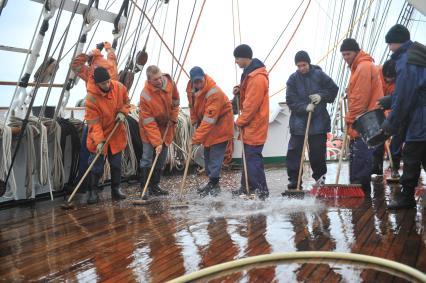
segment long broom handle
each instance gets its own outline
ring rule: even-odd
[[[384,144],[387,152],[390,163],[391,170],[395,169],[394,168],[393,159],[390,149],[389,144],[387,141],[387,139]]]
[[[150,180],[153,173],[153,171],[155,167],[160,154],[161,154],[161,152],[159,153],[156,152],[156,155],[152,164],[150,171],[146,180],[145,185],[140,197],[142,198],[145,196],[148,186]],[[162,144],[163,144],[167,133],[168,132],[169,124],[167,124],[167,126],[162,138],[161,143]],[[154,149],[155,151],[155,148]]]
[[[108,136],[102,148],[102,151],[96,154],[95,158],[93,160],[82,177],[79,182],[75,188],[73,192],[70,196],[67,202],[70,203],[76,193],[87,176],[98,159],[101,154],[102,154],[105,147],[109,142],[111,138],[120,124],[120,123],[122,123],[117,121],[113,129],[109,135]]]
[[[245,182],[247,195],[249,195],[249,186],[247,170],[247,164],[246,159],[244,145],[243,134],[243,130],[244,129],[240,128],[241,140],[242,147],[243,165],[243,169],[245,178]]]
[[[312,112],[309,112],[308,117],[307,124],[305,132],[304,141],[301,155],[300,162],[299,171],[298,173],[297,188],[295,189],[300,190],[301,178],[303,168],[303,164],[305,155],[305,151],[308,139],[310,125],[312,114]]]
[[[339,159],[337,171],[336,176],[335,184],[338,184],[339,182],[340,175],[342,164],[343,156],[343,152],[346,150],[347,138],[348,127],[347,124],[345,124],[343,140],[343,144],[342,145],[340,154]]]
[[[185,166],[184,173],[180,188],[179,193],[179,200],[181,200],[182,199],[183,189],[185,185],[186,180],[189,166],[191,158],[192,152],[192,143],[190,143],[188,151],[189,152],[186,161]]]

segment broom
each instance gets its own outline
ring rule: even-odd
[[[335,184],[326,184],[322,186],[314,186],[310,193],[316,197],[325,198],[342,198],[357,197],[361,198],[365,196],[364,192],[360,184],[339,184],[339,180],[342,163],[343,157],[343,152],[346,148],[347,140],[347,134],[348,128],[347,124],[345,125],[343,143],[339,159],[336,177]]]

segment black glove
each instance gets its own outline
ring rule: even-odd
[[[390,95],[382,97],[378,100],[378,104],[381,105],[379,106],[385,110],[387,110],[391,109],[392,103],[392,99],[391,95]]]
[[[100,50],[98,51],[102,51],[104,47],[104,42],[103,42],[96,44],[96,48]]]

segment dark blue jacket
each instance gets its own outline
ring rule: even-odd
[[[395,94],[392,100],[392,109],[390,114],[387,119],[393,132],[406,132],[405,141],[426,141],[426,51],[418,50],[412,41],[407,41],[397,50],[391,56],[396,62],[396,68],[397,74],[395,86]]]
[[[312,115],[309,134],[323,134],[330,131],[330,117],[327,108],[327,103],[333,103],[338,92],[338,87],[331,78],[322,71],[320,67],[314,65],[310,65],[310,71],[306,74],[303,75],[297,71],[290,76],[287,82],[286,101],[291,111],[290,122],[290,133],[293,135],[304,135],[306,127],[308,114],[306,111],[306,107],[310,102],[309,95],[314,94],[319,94],[321,97],[321,101],[315,108],[315,110]]]

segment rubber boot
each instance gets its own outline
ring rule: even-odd
[[[242,185],[239,189],[235,190],[233,190],[231,191],[232,195],[236,196],[245,195],[247,194],[246,188],[243,186]]]
[[[391,172],[391,177],[394,179],[399,179],[400,177],[399,171],[400,165],[400,160],[396,159],[398,160],[394,160]]]
[[[164,190],[159,186],[161,175],[162,170],[161,169],[157,169],[155,168],[152,175],[150,183],[151,191],[151,192],[154,196],[169,195],[169,192],[165,190]]]
[[[208,195],[215,196],[217,196],[220,192],[219,178],[210,178],[209,182],[206,185],[199,193],[201,197],[204,197]]]
[[[121,181],[121,168],[115,168],[111,167],[111,196],[113,200],[121,200],[126,198],[126,195],[122,192],[120,187]]]
[[[99,180],[101,176],[98,174],[90,173],[89,178],[89,180],[87,188],[88,194],[87,203],[89,204],[93,204],[98,203],[99,199],[97,188],[97,185]]]
[[[402,188],[401,192],[395,196],[395,197],[387,207],[387,208],[391,210],[406,209],[415,208],[416,206],[416,202],[414,196],[414,188],[410,189]]]

